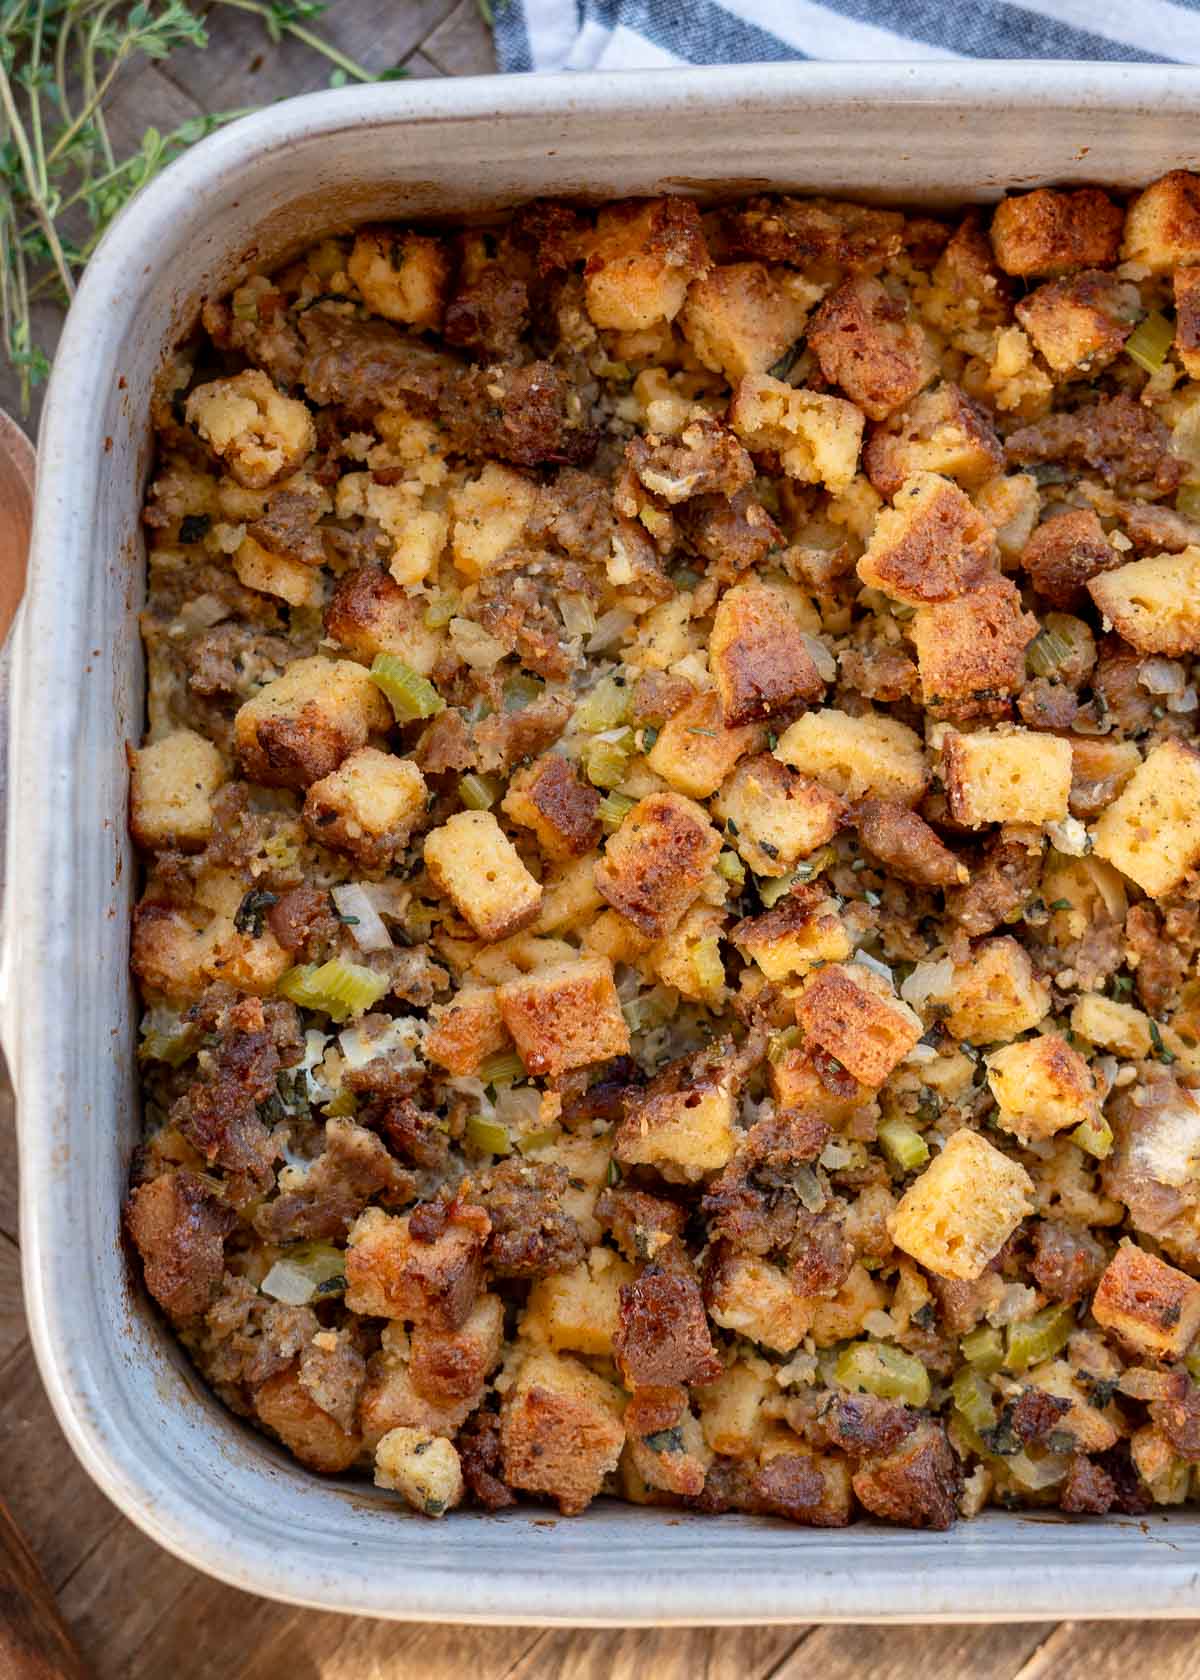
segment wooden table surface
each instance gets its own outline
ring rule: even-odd
[[[471,1630],[424,1624],[406,1626],[300,1611],[242,1594],[211,1581],[156,1548],[110,1506],[77,1463],[50,1414],[26,1337],[19,1278],[12,1106],[0,1098],[0,1487],[59,1600],[62,1612],[98,1680],[397,1680],[703,1680],[1018,1680],[1198,1680],[1200,1639],[1191,1623],[1031,1624],[984,1627],[874,1628],[870,1626],[570,1633],[518,1628]],[[236,108],[325,85],[327,68],[295,43],[273,48],[253,20],[226,13],[213,22],[210,49],[173,56],[168,72],[150,65],[132,66],[117,92],[115,128],[133,134],[152,122],[165,130],[201,110]],[[374,71],[402,63],[416,77],[492,71],[491,42],[474,0],[337,0],[324,24],[330,36]],[[16,407],[12,382],[0,375],[0,407]],[[44,336],[53,336],[56,317],[48,310],[41,322]]]

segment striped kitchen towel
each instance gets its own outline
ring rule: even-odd
[[[494,0],[496,46],[503,70],[538,71],[643,68],[671,65],[794,60],[922,60],[970,58],[1094,59],[1135,63],[1200,63],[1200,0],[1037,0],[1037,5],[1001,0],[712,0]]]

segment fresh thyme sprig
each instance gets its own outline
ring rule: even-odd
[[[34,339],[30,307],[41,297],[70,302],[75,282],[106,226],[131,197],[181,151],[242,111],[191,118],[166,134],[149,127],[134,152],[118,158],[105,118],[105,100],[123,66],[138,54],[160,62],[182,47],[207,46],[206,22],[183,0],[0,0],[0,346],[20,378],[22,410],[27,413],[33,387],[48,374],[49,360]],[[272,42],[291,36],[330,61],[332,84],[378,79],[312,28],[326,8],[325,0],[209,0],[209,18],[222,6],[259,17]],[[405,74],[397,68],[378,80]]]

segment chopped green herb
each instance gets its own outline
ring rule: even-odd
[[[652,1452],[674,1454],[681,1453],[685,1450],[681,1428],[677,1427],[660,1430],[644,1437],[644,1443]]]
[[[234,925],[237,932],[256,938],[261,937],[263,930],[263,921],[268,910],[278,902],[277,895],[269,892],[251,888],[243,898],[234,917]]]
[[[1154,1019],[1150,1018],[1148,1022],[1150,1035],[1155,1056],[1162,1063],[1169,1065],[1177,1059],[1175,1053],[1168,1049],[1163,1042],[1159,1025]]]
[[[1072,904],[1070,900],[1065,898],[1061,898],[1051,902],[1048,906],[1048,909],[1053,912],[1066,911],[1072,909]]]

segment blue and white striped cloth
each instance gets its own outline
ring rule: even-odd
[[[1200,0],[1038,0],[1036,5],[1003,0],[727,0],[494,0],[497,50],[502,68],[509,71],[615,69],[793,60],[1088,59],[1136,63],[1200,63]]]

